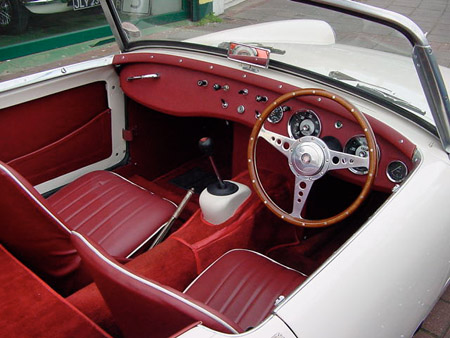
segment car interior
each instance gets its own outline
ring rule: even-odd
[[[139,336],[157,321],[161,324],[159,336],[168,336],[199,323],[224,332],[243,332],[260,324],[284,298],[293,292],[349,239],[389,197],[416,164],[415,145],[397,131],[371,116],[364,116],[373,131],[377,157],[373,168],[355,167],[321,172],[314,184],[306,183],[305,201],[292,167],[293,163],[283,151],[283,137],[294,139],[316,135],[333,151],[365,158],[372,149],[359,122],[338,99],[338,91],[330,85],[326,91],[312,90],[279,103],[281,95],[299,90],[300,86],[288,74],[275,78],[187,56],[137,52],[116,55],[105,79],[88,79],[50,93],[29,95],[29,101],[0,109],[0,132],[5,143],[1,151],[1,191],[4,198],[1,205],[1,234],[3,279],[12,278],[16,270],[8,268],[12,259],[28,275],[36,275],[45,282],[41,286],[83,322],[90,321],[84,329],[114,336]],[[202,210],[201,193],[209,186],[225,185],[228,180],[248,187],[249,191],[223,220],[214,221],[217,211]],[[280,136],[268,141],[262,137],[252,144],[254,156],[249,158],[249,142],[255,123],[263,117],[260,129]],[[286,222],[297,200],[301,204],[300,219],[312,220],[308,227]],[[75,172],[77,178],[42,191],[38,186]],[[373,178],[370,190],[357,207],[351,207],[358,200],[369,176]],[[170,219],[191,188],[195,192],[174,220]],[[263,302],[254,313],[246,307],[249,318],[240,313],[241,303],[251,304]],[[163,241],[152,247],[158,232],[167,224],[172,225]],[[112,157],[117,161],[99,171],[92,165]],[[2,292],[10,307],[23,286],[10,293]],[[114,128],[115,111],[122,113],[124,128]],[[116,152],[113,144],[118,137],[125,145],[125,153]],[[263,276],[287,276],[275,284]],[[123,108],[112,103],[115,96],[123,96]],[[129,315],[126,307],[136,307],[141,315]],[[221,292],[208,290],[222,282],[226,285]],[[273,204],[286,213],[275,213],[265,204]],[[47,307],[48,313],[64,312],[54,305]],[[234,307],[226,305],[228,298],[237,299]],[[251,292],[238,284],[248,281]],[[23,299],[24,304],[34,304],[34,299]],[[172,326],[160,318],[171,318]],[[344,210],[345,217],[333,219]],[[345,157],[336,160],[344,166]],[[66,329],[77,324],[68,321]],[[152,77],[141,78],[145,74],[156,74]],[[117,79],[112,86],[109,77]],[[231,280],[227,274],[240,277]],[[205,148],[201,140],[210,142]],[[253,186],[258,183],[260,194]]]

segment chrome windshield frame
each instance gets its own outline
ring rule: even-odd
[[[450,152],[450,105],[448,93],[438,65],[429,43],[423,31],[410,19],[398,13],[349,0],[291,0],[291,1],[308,4],[330,9],[388,26],[402,33],[410,42],[413,48],[412,56],[414,60],[414,64],[437,129],[444,150],[449,154]]]
[[[105,0],[99,0],[103,11],[117,43],[119,48],[121,52],[124,52],[129,42],[127,37],[124,31],[120,27],[121,22],[119,16],[115,7],[113,1]]]

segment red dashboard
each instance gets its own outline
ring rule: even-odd
[[[252,128],[257,117],[267,105],[283,94],[300,88],[252,73],[192,59],[158,54],[137,53],[115,56],[114,64],[120,67],[120,80],[122,89],[128,97],[145,106],[164,113],[179,116],[201,116],[218,118],[233,121]],[[332,100],[312,95],[288,101],[272,115],[272,122],[266,122],[266,128],[283,135],[296,138],[302,136],[298,133],[310,133],[323,139],[332,139],[332,144],[346,151],[358,151],[364,147],[363,140],[358,136],[362,134],[361,128],[344,107]],[[412,159],[416,146],[395,130],[374,118],[367,116],[376,137],[380,155],[379,166],[374,188],[389,192],[413,167]],[[335,173],[348,181],[361,184],[365,181],[364,170],[340,170]]]

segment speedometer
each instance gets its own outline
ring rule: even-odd
[[[349,154],[354,155],[365,158],[369,156],[369,148],[365,136],[361,135],[352,137],[346,144],[345,143],[344,152]],[[368,173],[368,167],[355,167],[353,168],[349,168],[350,171],[356,174],[360,175],[364,175]]]
[[[319,136],[321,129],[321,124],[319,119],[315,112],[311,110],[300,110],[293,114],[290,119],[288,125],[288,132],[291,137],[298,139],[304,136]]]

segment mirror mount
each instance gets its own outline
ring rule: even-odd
[[[231,60],[242,63],[246,66],[248,70],[257,71],[254,67],[264,68],[268,68],[270,57],[270,50],[264,48],[243,44],[232,42],[230,42],[228,48],[227,57]]]

